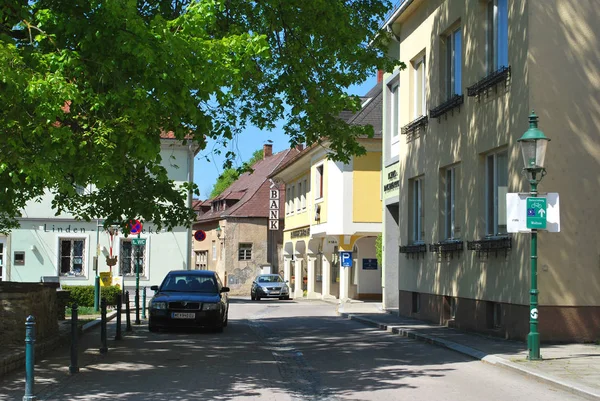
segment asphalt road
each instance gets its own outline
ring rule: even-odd
[[[179,331],[164,333],[150,333],[143,327],[137,327],[120,342],[109,341],[109,354],[100,357],[95,348],[87,351],[78,375],[57,377],[54,384],[38,395],[38,400],[275,400],[449,400],[466,401],[523,399],[551,401],[580,400],[577,396],[506,370],[475,361],[455,352],[380,331],[336,316],[335,305],[323,302],[265,300],[255,303],[247,299],[235,298],[231,300],[229,324],[224,333]],[[0,400],[17,399],[3,397],[0,389]]]

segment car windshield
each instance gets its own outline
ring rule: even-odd
[[[186,292],[213,293],[217,293],[217,285],[215,280],[213,277],[209,276],[187,275],[182,273],[183,274],[176,274],[168,275],[161,286],[161,291]]]
[[[276,275],[270,275],[266,276],[259,276],[257,281],[260,283],[268,283],[279,282],[283,282],[283,280],[280,276]]]

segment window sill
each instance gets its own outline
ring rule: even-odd
[[[482,239],[473,241],[467,241],[467,249],[470,250],[476,251],[479,257],[483,253],[486,257],[490,252],[494,252],[496,257],[498,256],[498,251],[504,250],[505,256],[506,256],[509,250],[512,249],[512,237],[509,235],[495,235],[493,236],[487,236]]]
[[[406,138],[407,143],[414,139],[417,133],[425,130],[428,123],[428,119],[427,115],[422,115],[417,118],[401,128],[401,134],[407,136]]]
[[[409,255],[414,256],[412,257],[417,256],[417,258],[422,255],[423,257],[427,251],[427,245],[424,243],[418,242],[408,245],[400,246],[399,248],[399,252],[405,254],[408,259]]]
[[[464,95],[455,94],[449,99],[433,109],[430,110],[430,118],[438,118],[439,123],[441,116],[446,116],[447,119],[447,113],[452,111],[456,108],[458,108],[460,112],[460,107],[464,102]]]
[[[467,87],[467,95],[470,97],[475,96],[479,97],[482,93],[487,93],[488,89],[495,87],[500,83],[504,82],[505,86],[510,78],[511,74],[511,66],[504,66],[499,69],[492,72],[482,79],[471,86]]]
[[[455,251],[460,254],[464,249],[464,241],[457,239],[448,239],[435,243],[429,245],[429,252],[439,253],[441,255],[449,255],[452,259]]]
[[[317,198],[314,200],[315,204],[316,204],[324,202],[324,197],[320,196],[322,197]]]

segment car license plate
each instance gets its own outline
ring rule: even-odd
[[[194,319],[195,317],[195,313],[183,313],[174,312],[170,315],[174,319]]]
[[[270,294],[273,295],[277,295],[281,292],[279,291],[271,291]]]

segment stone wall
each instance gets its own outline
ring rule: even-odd
[[[0,282],[0,343],[5,347],[23,347],[25,339],[25,323],[27,316],[32,315],[36,318],[36,341],[40,342],[49,339],[58,334],[58,317],[56,287],[50,284],[33,283]]]

